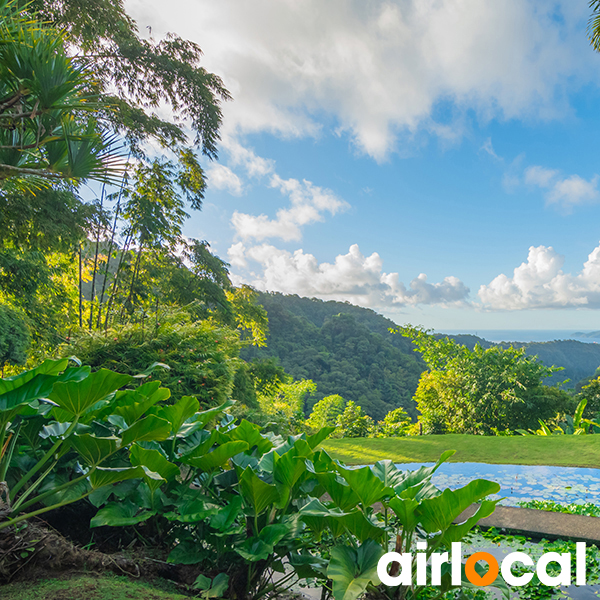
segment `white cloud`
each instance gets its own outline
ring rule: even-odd
[[[483,145],[481,146],[480,151],[484,151],[485,152],[494,158],[499,161],[502,161],[502,158],[497,155],[493,147],[491,137],[488,137],[485,141]]]
[[[556,252],[552,247],[530,247],[527,261],[514,269],[512,278],[502,274],[496,277],[490,284],[481,286],[478,295],[485,308],[496,310],[517,310],[535,308],[556,308],[575,307],[600,308],[600,244],[589,255],[580,272],[576,274],[563,273],[564,257]]]
[[[232,194],[238,196],[242,194],[243,190],[243,186],[239,177],[228,167],[220,164],[211,164],[207,171],[208,182],[211,188],[228,191]]]
[[[245,249],[238,243],[230,248],[230,260],[238,260],[243,251],[245,261],[253,261],[258,264],[260,271],[251,273],[247,281],[257,289],[297,294],[304,296],[347,301],[364,306],[375,307],[427,304],[460,304],[466,300],[470,290],[456,277],[447,277],[441,283],[429,284],[425,274],[421,274],[411,282],[408,289],[400,281],[397,273],[384,273],[381,259],[377,252],[365,257],[355,243],[346,255],[338,255],[333,263],[319,263],[314,255],[305,252],[301,249],[291,252],[266,244],[255,246]]]
[[[553,187],[548,196],[548,202],[558,204],[566,208],[598,200],[600,195],[598,189],[598,176],[596,175],[589,181],[584,179],[577,175],[573,175],[565,179],[556,182]]]
[[[245,240],[250,239],[262,240],[272,238],[279,238],[286,241],[300,240],[302,236],[301,227],[324,219],[324,213],[329,213],[333,215],[347,208],[348,204],[336,196],[332,191],[315,186],[309,181],[305,180],[301,182],[295,179],[282,179],[277,174],[273,174],[270,179],[270,187],[279,189],[283,195],[289,196],[291,207],[278,210],[275,219],[271,219],[266,215],[262,214],[257,216],[235,211],[232,216],[231,221],[237,236]]]
[[[481,119],[552,118],[568,111],[566,95],[579,84],[597,78],[596,60],[582,31],[588,12],[586,3],[569,0],[505,0],[497,3],[478,0],[389,0],[381,3],[361,0],[253,0],[172,0],[168,4],[157,0],[128,0],[128,7],[143,26],[152,25],[155,36],[170,29],[198,42],[205,52],[203,65],[222,76],[236,100],[224,106],[226,131],[251,132],[269,131],[288,136],[316,135],[332,116],[339,131],[348,132],[359,149],[381,160],[399,141],[421,129],[451,140],[465,130],[464,116],[473,109]],[[435,121],[435,108],[450,101],[455,116]]]
[[[598,186],[599,178],[597,174],[588,181],[575,174],[565,178],[559,178],[559,171],[539,166],[530,166],[525,171],[524,180],[527,185],[534,185],[543,189],[547,189],[546,198],[548,204],[555,204],[568,212],[575,206],[597,201],[600,197]]]
[[[548,169],[540,166],[530,166],[525,171],[525,183],[529,185],[536,185],[545,188],[550,187],[553,181],[558,174],[557,170]]]

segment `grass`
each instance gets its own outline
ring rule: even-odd
[[[479,462],[493,464],[512,464],[570,466],[600,468],[600,435],[566,436],[478,436],[450,434],[407,437],[401,438],[369,438],[333,439],[325,441],[322,446],[332,457],[348,464],[369,464],[384,459],[390,459],[398,463],[423,462],[435,462],[444,450],[455,449],[457,453],[451,458],[451,462]]]
[[[85,575],[64,579],[46,579],[34,582],[21,582],[0,586],[0,599],[5,600],[73,600],[77,599],[94,600],[189,600],[189,597],[157,588],[143,582],[133,581],[125,577],[106,575],[99,577]],[[165,590],[170,586],[165,581]]]

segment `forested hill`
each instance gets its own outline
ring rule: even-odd
[[[266,348],[248,348],[242,353],[245,359],[276,357],[287,372],[297,379],[310,378],[317,384],[317,392],[309,401],[309,408],[318,400],[330,394],[338,394],[361,405],[373,418],[380,419],[391,409],[402,405],[413,417],[416,413],[412,397],[425,366],[409,340],[398,334],[390,334],[388,330],[397,326],[392,321],[370,310],[347,303],[306,298],[276,293],[262,293],[258,299],[268,312],[270,331]],[[570,379],[566,387],[574,387],[577,382],[594,374],[600,363],[600,344],[590,344],[569,340],[541,343],[511,343],[516,347],[525,346],[527,354],[537,355],[543,364],[561,366],[565,369],[546,381],[550,385]],[[487,348],[494,343],[472,335],[449,336],[472,349],[476,342]]]
[[[246,359],[276,357],[287,372],[297,379],[310,378],[317,384],[317,393],[309,401],[309,405],[330,394],[339,394],[347,400],[353,400],[375,419],[382,419],[389,410],[402,406],[413,416],[417,414],[412,398],[425,365],[413,350],[411,342],[402,336],[389,333],[388,329],[396,326],[393,322],[371,310],[344,303],[289,296],[276,293],[260,294],[259,301],[268,312],[270,331],[266,348],[247,348],[242,357]]]
[[[503,342],[499,345],[506,348],[510,345],[516,348],[525,347],[527,355],[535,355],[547,366],[562,366],[564,370],[554,374],[551,378],[545,380],[546,385],[556,385],[568,379],[569,381],[563,388],[574,388],[580,380],[592,376],[600,365],[600,344],[582,342],[574,340],[555,340],[557,341],[524,343],[520,342]],[[476,343],[485,348],[491,347],[493,343],[473,335],[454,335],[449,337],[460,343],[472,349]]]

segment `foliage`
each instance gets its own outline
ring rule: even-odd
[[[380,421],[377,425],[376,437],[399,437],[408,435],[412,425],[412,421],[406,412],[401,407],[390,412],[385,416],[383,421]]]
[[[600,517],[600,507],[599,507],[592,503],[586,503],[582,504],[574,503],[564,504],[552,501],[544,500],[532,500],[528,501],[523,501],[518,503],[520,507],[562,513],[596,517]]]
[[[313,405],[326,396],[337,394],[360,405],[366,413],[374,419],[382,420],[389,411],[402,406],[412,418],[416,418],[415,404],[412,398],[424,366],[422,360],[411,351],[412,344],[404,338],[390,334],[389,329],[394,323],[370,310],[346,303],[304,298],[273,293],[260,293],[257,299],[267,311],[269,320],[269,332],[266,348],[246,348],[240,356],[246,360],[277,358],[287,373],[296,379],[312,379],[317,385],[317,392],[307,399],[308,416]]]
[[[304,411],[306,396],[316,391],[316,385],[310,380],[293,381],[288,377],[286,381],[273,388],[267,388],[257,394],[258,403],[263,414],[276,423],[276,429],[282,433],[298,433],[304,429]]]
[[[344,399],[339,395],[335,394],[324,398],[315,404],[309,417],[305,424],[312,430],[316,430],[325,427],[336,426],[338,418],[344,411],[346,403]]]
[[[32,517],[80,500],[101,489],[129,479],[144,477],[154,482],[161,480],[161,475],[142,466],[129,464],[126,460],[130,446],[136,442],[161,440],[170,436],[169,420],[146,413],[147,409],[161,399],[168,397],[168,393],[157,393],[159,384],[147,383],[134,390],[120,390],[133,381],[133,377],[102,369],[92,374],[89,367],[68,367],[69,359],[47,360],[39,366],[16,376],[0,380],[0,478],[3,496],[0,502],[3,518],[0,522],[0,531]]]
[[[338,434],[343,438],[350,438],[367,437],[372,433],[374,425],[373,419],[369,416],[364,414],[361,407],[357,405],[351,400],[346,405],[343,412],[337,418],[336,424],[338,428]]]
[[[104,331],[83,332],[60,349],[61,354],[66,356],[74,354],[94,369],[107,368],[130,374],[142,371],[150,364],[158,361],[168,364],[171,370],[161,376],[175,400],[187,395],[196,396],[205,407],[221,404],[231,396],[240,346],[239,337],[235,331],[206,321],[193,321],[188,312],[181,310],[165,310],[153,320]]]
[[[600,422],[583,419],[583,415],[587,403],[587,399],[583,398],[578,405],[573,416],[565,415],[565,420],[563,421],[559,418],[556,419],[556,424],[548,423],[539,420],[540,428],[534,431],[530,429],[526,431],[520,429],[516,430],[523,435],[538,435],[542,436],[559,435],[584,435],[588,433],[596,433],[600,432]]]
[[[421,415],[420,419],[425,433],[441,432],[489,434],[496,430],[516,429],[530,427],[539,420],[553,416],[569,402],[568,394],[550,390],[542,384],[542,380],[557,369],[553,367],[546,367],[536,361],[535,357],[526,356],[524,349],[504,348],[496,346],[485,349],[478,345],[471,349],[457,344],[448,338],[437,339],[422,329],[407,327],[400,330],[403,335],[412,339],[430,370],[422,375],[415,397]]]
[[[99,493],[91,499],[101,508],[92,525],[129,525],[141,528],[146,539],[153,530],[174,544],[168,562],[200,565],[203,574],[195,583],[207,598],[217,586],[226,597],[259,598],[277,594],[299,578],[317,581],[338,600],[352,600],[380,584],[374,566],[392,541],[400,551],[409,551],[417,541],[417,531],[423,531],[431,552],[461,538],[479,519],[491,513],[496,503],[483,498],[499,490],[499,485],[479,479],[458,490],[440,492],[429,482],[433,473],[453,452],[446,452],[434,466],[414,472],[401,472],[389,460],[361,469],[349,469],[333,461],[325,452],[315,449],[332,429],[327,428],[310,437],[303,434],[286,439],[261,432],[259,427],[244,421],[235,426],[225,412],[227,404],[209,411],[216,428],[210,429],[206,413],[194,414],[195,405],[180,413],[182,435],[132,452],[132,462],[139,462],[165,475],[168,462],[175,467],[168,481],[149,488],[150,481],[139,485],[125,484],[114,487],[112,494]],[[451,523],[470,503],[483,500],[475,516],[459,526]],[[402,590],[406,597],[418,597],[420,588]],[[205,428],[190,434],[189,426],[202,421]],[[383,512],[375,513],[373,504],[383,503]],[[444,577],[444,591],[451,587],[447,573]],[[320,500],[326,492],[332,500]]]
[[[87,178],[106,179],[109,174],[115,175],[119,170],[118,158],[109,151],[110,139],[105,137],[92,114],[106,106],[93,100],[91,92],[94,85],[92,72],[85,62],[69,54],[62,33],[42,22],[30,18],[16,0],[1,0],[0,5],[0,182],[4,189],[23,190],[44,187],[43,179],[58,180],[65,178],[74,181]]]
[[[600,377],[595,377],[586,384],[581,387],[580,394],[576,397],[587,401],[583,415],[587,418],[594,418],[600,416]]]
[[[3,374],[5,365],[8,364],[16,365],[25,363],[27,356],[27,352],[30,342],[30,334],[29,329],[25,320],[18,312],[5,305],[0,304],[0,368]]]
[[[115,108],[103,112],[100,116],[106,125],[125,136],[136,155],[144,155],[143,144],[153,139],[165,148],[180,150],[187,144],[186,127],[190,127],[194,138],[193,143],[200,146],[203,152],[210,157],[215,158],[218,133],[222,118],[220,103],[230,97],[220,78],[200,66],[201,50],[196,44],[171,34],[158,41],[140,38],[135,22],[126,14],[122,0],[34,0],[33,5],[44,19],[67,31],[74,53],[85,57],[94,68],[100,101]],[[158,109],[166,105],[173,116],[172,121],[161,117]]]

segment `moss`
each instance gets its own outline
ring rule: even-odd
[[[145,582],[133,581],[125,577],[106,575],[99,577],[79,575],[68,579],[46,579],[33,582],[21,582],[13,583],[0,587],[0,597],[5,600],[71,600],[78,598],[89,600],[185,600],[189,597],[168,590],[170,586],[169,582],[158,583],[153,586]]]

